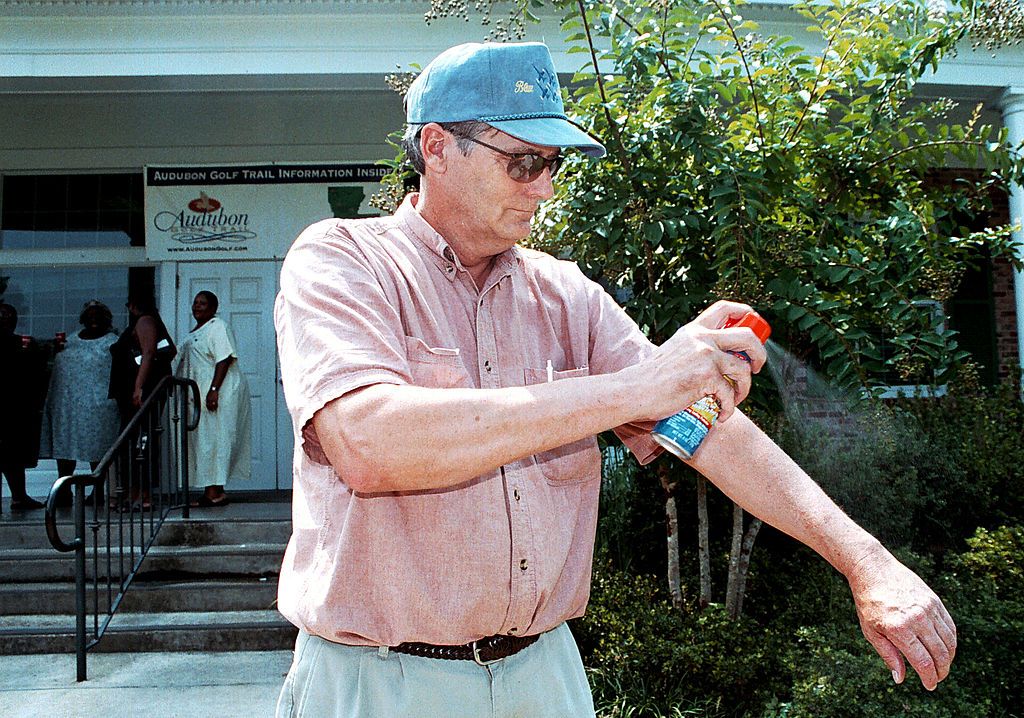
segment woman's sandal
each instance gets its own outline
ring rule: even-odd
[[[198,498],[197,505],[200,507],[223,507],[229,504],[230,500],[226,495],[218,500],[211,499],[204,494]]]

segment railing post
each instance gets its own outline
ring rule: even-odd
[[[76,583],[75,592],[76,614],[76,647],[77,681],[81,682],[87,680],[86,651],[86,578],[85,574],[86,550],[87,543],[85,536],[85,508],[84,489],[81,483],[74,483],[75,541],[75,567]]]
[[[180,468],[182,477],[183,503],[183,519],[190,519],[190,491],[189,482],[188,437],[187,420],[184,430],[178,431],[181,443],[180,462]],[[175,423],[179,422],[182,416],[187,416],[187,404],[189,396],[188,386],[176,385],[175,390]]]

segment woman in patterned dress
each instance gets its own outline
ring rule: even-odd
[[[93,300],[85,305],[79,317],[82,329],[68,337],[66,346],[56,356],[44,410],[40,454],[57,459],[58,475],[63,476],[73,474],[77,461],[87,461],[94,470],[99,461],[117,438],[119,427],[118,404],[107,396],[111,364],[110,346],[118,339],[112,327],[112,313],[104,303]],[[102,487],[98,488],[97,500],[102,496]]]

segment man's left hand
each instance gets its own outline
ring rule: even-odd
[[[948,675],[957,645],[956,626],[939,597],[917,576],[883,549],[861,559],[848,576],[863,633],[891,670],[895,683],[903,683],[906,671],[904,657],[909,661],[926,689],[932,690]]]

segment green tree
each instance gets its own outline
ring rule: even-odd
[[[740,299],[767,311],[784,344],[815,361],[833,383],[870,389],[891,372],[914,382],[945,381],[966,355],[924,304],[950,298],[974,252],[983,247],[994,257],[1013,257],[1008,227],[968,232],[965,223],[986,210],[990,190],[1004,191],[1023,175],[1019,149],[1008,146],[1005,131],[980,124],[980,106],[964,125],[949,121],[953,102],[916,100],[914,86],[968,36],[972,26],[969,12],[931,13],[924,3],[853,0],[793,5],[823,47],[813,54],[789,37],[762,35],[737,3],[644,0],[564,3],[566,40],[591,60],[576,76],[570,102],[584,125],[607,142],[610,152],[605,162],[575,161],[542,213],[537,242],[551,252],[571,258],[617,293],[654,341],[660,342],[717,297]],[[736,508],[726,603],[732,616],[741,612],[747,563],[760,523],[746,520]],[[944,188],[928,181],[928,172],[953,162],[987,170],[979,181]],[[677,479],[662,466],[670,528],[675,509],[670,493]],[[703,602],[711,599],[706,555],[702,564]],[[697,479],[701,516],[704,485]]]

